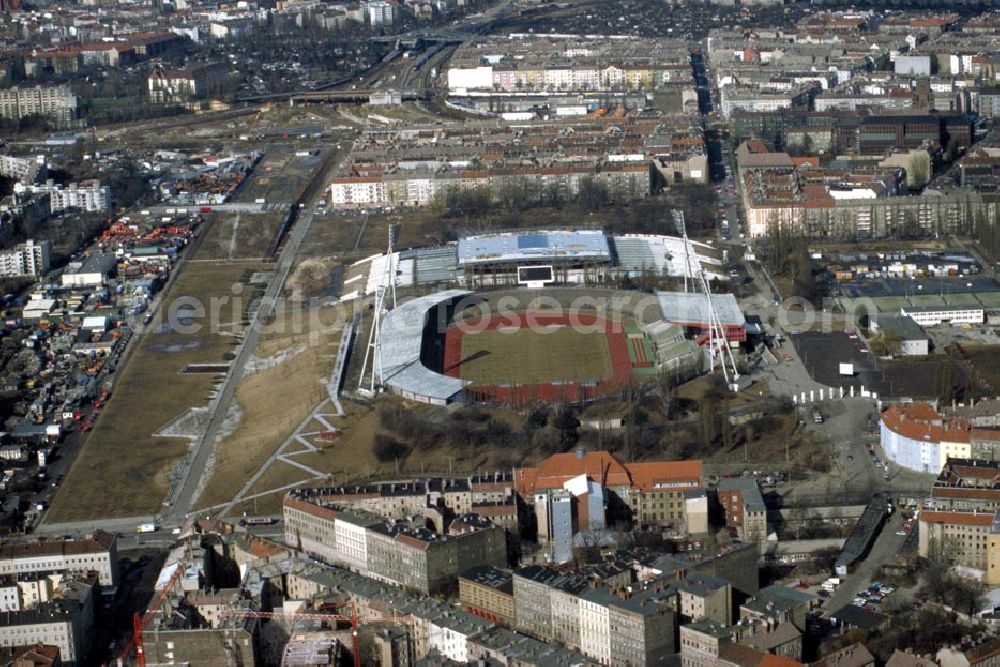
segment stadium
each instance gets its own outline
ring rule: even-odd
[[[602,285],[603,277],[621,267],[621,241],[598,232],[536,231],[465,237],[454,246],[455,270],[443,288],[402,302],[382,313],[373,353],[374,384],[405,399],[437,405],[455,402],[524,407],[555,402],[582,403],[623,396],[629,389],[653,382],[661,372],[695,375],[708,369],[710,329],[716,332],[716,344],[737,350],[747,339],[747,324],[733,295],[696,292],[657,292],[653,294],[611,289]],[[407,259],[407,252],[371,258],[372,274],[380,264],[385,274],[408,279],[407,285],[420,285],[420,271],[409,272],[393,262]],[[633,251],[639,244],[665,249],[674,237],[627,237]],[[661,250],[663,274],[674,276],[672,258]],[[689,248],[683,262],[707,261]]]

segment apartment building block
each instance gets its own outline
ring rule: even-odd
[[[995,667],[1000,664],[1000,639],[984,633],[976,633],[962,638],[960,643],[942,646],[935,655],[936,663],[942,667]]]
[[[465,610],[495,623],[507,626],[513,626],[515,622],[515,611],[512,573],[508,570],[489,565],[478,565],[463,571],[459,576],[459,600]]]
[[[974,458],[948,458],[932,487],[930,497],[925,506],[925,509],[991,512],[1000,510],[1000,460],[993,459],[994,450],[1000,440],[1000,432],[986,429],[972,428],[970,432],[970,445]]]
[[[46,644],[58,647],[63,664],[69,666],[87,664],[85,659],[90,649],[93,638],[94,614],[94,580],[86,581],[70,580],[62,583],[53,600],[41,604],[30,610],[0,612],[0,647],[12,647],[36,644]]]
[[[77,209],[88,212],[100,212],[107,211],[112,205],[112,195],[110,186],[103,186],[96,180],[90,180],[77,183],[70,183],[66,188],[50,179],[46,183],[26,185],[19,183],[15,185],[14,192],[44,193],[49,195],[51,212],[54,213],[68,209]]]
[[[677,592],[677,609],[682,620],[691,621],[707,619],[723,624],[732,623],[733,613],[732,601],[733,597],[731,584],[725,579],[701,572],[694,571],[689,573],[675,585]]]
[[[739,610],[739,619],[745,621],[765,621],[770,620],[780,623],[790,622],[801,628],[805,627],[807,614],[818,601],[816,597],[809,593],[788,586],[771,585],[762,589],[755,595],[741,604]]]
[[[0,117],[16,120],[35,115],[48,117],[60,124],[67,124],[77,117],[78,101],[67,84],[52,86],[38,86],[31,88],[24,88],[17,86],[0,90]]]
[[[666,116],[658,112],[620,109],[614,113],[585,118],[559,117],[551,119],[528,118],[504,123],[472,122],[458,129],[419,125],[366,130],[355,142],[348,158],[332,177],[328,195],[334,208],[362,209],[374,207],[420,207],[448,202],[456,193],[474,191],[497,202],[541,203],[575,197],[583,190],[603,189],[614,201],[628,201],[648,196],[663,181],[707,179],[703,136],[695,116]]]
[[[455,584],[459,572],[475,565],[503,566],[506,562],[506,535],[504,529],[476,514],[464,514],[449,523],[446,532],[438,533],[428,529],[421,522],[416,525],[392,519],[386,520],[365,510],[349,510],[325,503],[322,494],[309,490],[289,493],[284,500],[285,542],[302,550],[321,561],[345,566],[379,580],[427,593],[438,592]]]
[[[424,171],[387,172],[379,176],[340,176],[333,179],[330,185],[330,201],[333,208],[398,207],[427,207],[452,190],[467,190],[482,189],[497,201],[504,192],[515,190],[527,197],[527,203],[538,201],[555,187],[566,197],[576,197],[587,182],[600,184],[619,201],[628,201],[648,197],[651,191],[649,172],[650,168],[647,162],[617,163],[598,160],[579,160],[548,166],[488,167],[482,170],[462,170],[458,172]]]
[[[41,572],[20,574],[13,578],[18,592],[20,610],[28,610],[33,609],[44,603],[54,600],[57,592],[63,580],[67,578],[63,573],[49,573]],[[76,576],[70,573],[70,577]]]
[[[552,92],[645,90],[650,91],[670,82],[690,82],[692,77],[685,44],[679,40],[661,39],[649,40],[641,46],[630,40],[613,37],[534,35],[520,35],[482,37],[465,43],[451,58],[447,75],[449,90],[453,92],[484,91],[499,93],[518,93],[524,91],[548,91]]]
[[[36,183],[47,171],[45,163],[41,156],[24,158],[7,155],[0,155],[0,176],[4,176],[15,179],[24,184]]]
[[[732,643],[730,628],[711,620],[701,620],[685,625],[681,625],[679,631],[680,655],[682,667],[717,667],[722,650]]]
[[[318,503],[301,500],[293,495],[287,495],[283,501],[284,540],[286,544],[322,562],[331,563],[337,562],[338,554],[335,543],[337,510]]]
[[[0,251],[0,276],[9,277],[19,277],[23,276],[42,277],[50,268],[50,244],[48,240],[39,242],[29,239],[23,243],[18,245],[11,249]]]
[[[752,140],[742,143],[737,150],[738,173],[736,181],[751,236],[765,235],[778,226],[801,231],[811,237],[860,238],[877,238],[918,234],[963,234],[972,232],[972,221],[979,216],[993,216],[999,211],[997,199],[991,193],[963,187],[930,189],[918,195],[909,195],[906,188],[911,179],[918,183],[926,180],[927,176],[919,174],[920,152],[894,153],[874,166],[870,161],[858,161],[854,172],[847,176],[841,171],[832,174],[814,163],[804,168],[785,153],[772,153],[762,141]]]
[[[674,638],[676,624],[673,612],[669,608],[669,604],[655,593],[634,595],[613,601],[608,607],[609,645],[610,664],[617,667],[647,664],[657,656],[672,653],[676,650]]]
[[[634,571],[623,565],[606,564],[599,568],[592,567],[574,571],[562,571],[548,567],[531,566],[514,570],[513,577],[514,614],[516,627],[544,641],[557,642],[579,652],[603,665],[646,664],[657,651],[673,651],[673,633],[677,590],[667,579],[641,582],[634,580]]]
[[[760,591],[759,578],[759,565],[760,555],[758,545],[746,542],[728,544],[714,554],[690,556],[678,554],[663,554],[650,561],[641,561],[634,565],[640,581],[668,578],[680,582],[689,572],[701,572],[728,581],[734,591],[744,598],[756,595]]]
[[[740,540],[750,542],[759,542],[767,538],[766,507],[756,480],[749,478],[725,478],[720,480],[717,486],[718,499],[724,510],[727,525],[735,530]]]
[[[0,612],[15,611],[20,611],[22,607],[21,602],[21,592],[16,579],[12,577],[0,578]]]
[[[537,517],[540,541],[553,542],[557,534],[568,529],[574,535],[617,520],[631,521],[634,525],[672,530],[679,533],[691,532],[691,528],[707,531],[707,508],[689,494],[704,489],[700,461],[620,463],[612,454],[602,451],[586,451],[582,450],[553,455],[535,467],[514,469],[516,489],[525,503],[531,505]],[[556,501],[568,500],[569,511],[561,514],[558,521],[552,521],[556,515]]]
[[[256,621],[246,620],[241,627],[235,625],[222,628],[198,629],[185,629],[147,628],[143,635],[143,643],[147,664],[170,664],[205,665],[216,664],[222,654],[226,656],[223,660],[236,658],[241,667],[252,667],[268,664],[261,661],[256,649],[258,642],[254,635],[259,632]]]
[[[492,626],[490,622],[477,616],[458,610],[449,610],[429,618],[430,649],[435,649],[443,656],[460,664],[467,663],[470,658],[470,640]]]
[[[457,516],[470,513],[482,514],[507,530],[518,530],[518,503],[511,474],[498,473],[486,475],[474,475],[464,478],[436,478],[379,483],[360,486],[319,488],[306,491],[313,502],[371,513],[385,519],[404,520],[416,516],[422,516],[433,523],[436,532],[444,532],[447,522]]]
[[[17,223],[25,227],[32,227],[38,223],[47,220],[51,215],[51,204],[49,195],[45,193],[37,193],[21,192],[12,194],[0,200],[0,224]]]
[[[9,543],[0,547],[0,576],[44,572],[59,572],[84,577],[92,573],[97,573],[99,584],[103,586],[116,586],[118,582],[117,538],[113,534],[98,530],[89,536],[78,539],[62,539],[17,544]]]
[[[157,103],[179,103],[210,98],[221,94],[230,70],[226,63],[208,62],[177,69],[171,68],[155,67],[147,78],[147,86],[150,100]]]
[[[989,511],[930,510],[926,509],[919,515],[919,534],[918,551],[921,556],[939,562],[960,565],[982,571],[985,583],[992,585],[1000,584],[1000,513]]]
[[[516,665],[520,667],[539,667],[585,665],[596,664],[583,656],[495,625],[469,639],[467,643],[470,660],[499,664]]]

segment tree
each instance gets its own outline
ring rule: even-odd
[[[949,348],[947,352],[946,359],[939,364],[935,375],[934,386],[934,392],[939,401],[947,403],[962,397],[964,391],[953,351]]]
[[[869,347],[873,354],[880,356],[895,356],[900,353],[902,344],[902,338],[896,331],[887,332],[884,328],[870,334],[868,339]]]
[[[607,185],[602,181],[591,175],[588,175],[581,178],[578,185],[577,200],[579,207],[585,212],[592,212],[608,205],[612,199]]]
[[[384,463],[405,459],[409,452],[409,448],[405,445],[390,437],[382,434],[376,434],[373,445],[373,453],[378,461]]]
[[[793,282],[793,291],[794,295],[812,302],[818,295],[818,286],[814,279],[808,241],[802,234],[796,237],[791,255],[791,260],[788,264]]]

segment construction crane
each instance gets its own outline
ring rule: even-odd
[[[122,647],[116,657],[117,666],[123,667],[130,658],[134,648],[135,652],[135,664],[139,667],[145,667],[145,657],[142,636],[144,630],[159,610],[167,596],[186,569],[183,564],[178,564],[177,568],[166,584],[159,591],[153,601],[141,615],[137,611],[133,616],[133,628],[132,637]]]
[[[314,611],[296,612],[269,612],[238,609],[220,610],[220,618],[246,618],[271,620],[278,619],[290,620],[294,623],[303,620],[314,620],[326,622],[349,622],[351,625],[353,661],[354,667],[361,667],[359,636],[359,625],[371,623],[412,623],[412,616],[366,616],[362,617],[357,614],[356,603],[352,599],[350,615]]]

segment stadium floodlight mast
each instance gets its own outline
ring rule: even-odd
[[[697,276],[706,297],[709,320],[708,325],[708,341],[710,372],[715,372],[715,358],[718,353],[721,357],[721,364],[726,383],[730,385],[730,373],[726,366],[726,359],[727,353],[733,376],[732,383],[735,384],[739,377],[735,361],[726,336],[726,332],[714,304],[705,271],[698,259],[698,270],[694,272],[691,262],[691,255],[697,256],[691,247],[691,243],[686,232],[686,225],[684,211],[677,209],[672,209],[671,215],[678,232],[683,241],[685,251],[684,274],[684,292],[688,293],[688,279],[694,282]]]
[[[698,270],[702,286],[707,299],[709,315],[709,348],[710,372],[714,372],[715,360],[715,355],[720,354],[723,373],[727,385],[735,385],[738,380],[739,376],[734,356],[726,336],[726,332],[714,304],[704,269]],[[732,373],[732,381],[730,381],[730,374],[726,367],[727,355]]]
[[[388,245],[382,275],[376,287],[373,314],[373,320],[357,389],[362,396],[373,397],[384,382],[384,369],[382,357],[382,318],[387,311],[396,308],[396,284],[398,279],[396,265],[396,255],[393,250],[394,242],[398,235],[399,224],[390,225],[388,233]],[[386,303],[391,301],[391,306]]]
[[[689,242],[686,230],[686,224],[683,210],[677,209],[672,209],[671,215],[678,233],[684,241],[685,257],[684,286],[684,292],[688,293],[688,279],[690,271],[690,257]]]

